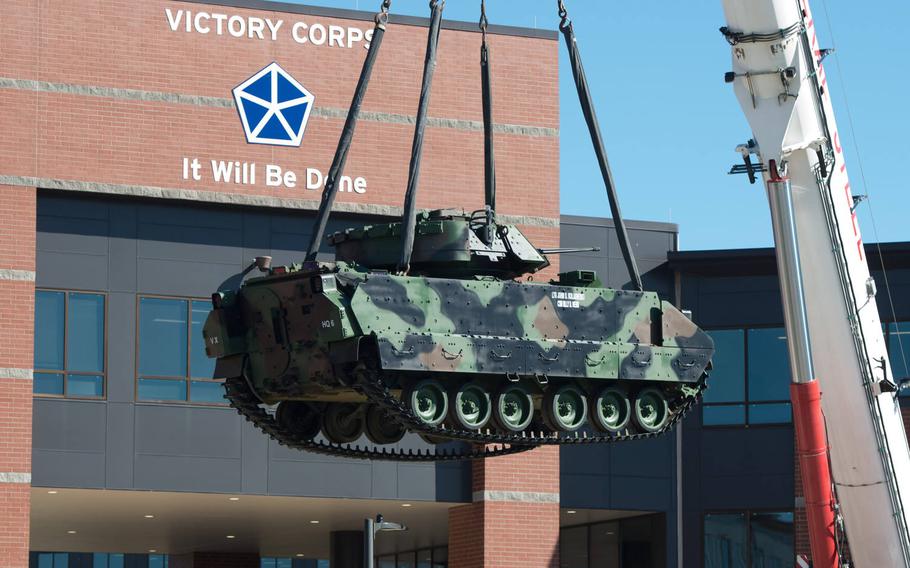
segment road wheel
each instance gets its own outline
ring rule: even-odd
[[[631,404],[625,391],[616,387],[607,387],[594,397],[591,402],[592,409],[591,416],[591,421],[596,428],[602,432],[609,433],[619,433],[628,426],[631,416]]]
[[[294,435],[305,440],[310,440],[314,438],[319,434],[320,428],[320,417],[318,412],[312,404],[300,401],[286,401],[280,403],[276,412],[276,419],[280,426],[288,430]]]
[[[405,428],[391,417],[388,411],[376,405],[371,405],[366,409],[365,424],[365,433],[368,439],[375,444],[381,445],[397,443],[402,439],[406,432]]]
[[[462,428],[469,430],[479,430],[486,426],[492,415],[492,404],[490,394],[481,386],[475,383],[465,383],[457,388],[453,393],[453,400],[451,412],[453,421]]]
[[[364,426],[364,412],[361,405],[350,403],[329,403],[322,417],[322,432],[328,441],[338,444],[351,443],[359,438],[363,432]]]
[[[655,388],[646,388],[639,392],[636,397],[633,407],[633,417],[638,427],[644,431],[650,433],[656,432],[661,430],[665,427],[669,420],[669,409],[667,401],[665,397],[661,391]]]
[[[565,384],[558,387],[550,387],[545,395],[543,410],[544,420],[551,429],[559,431],[576,431],[585,424],[587,417],[587,402],[585,394],[575,384]]]
[[[442,423],[448,413],[448,396],[441,383],[434,379],[425,379],[417,383],[407,390],[405,401],[411,411],[420,421],[429,426],[437,426]]]
[[[533,419],[534,411],[533,399],[526,389],[518,385],[511,384],[504,387],[495,397],[493,412],[494,421],[500,429],[510,432],[519,432],[527,428]]]

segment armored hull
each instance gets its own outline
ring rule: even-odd
[[[692,405],[702,391],[713,350],[712,340],[677,309],[653,293],[602,288],[593,272],[571,272],[547,283],[513,279],[548,264],[515,227],[502,228],[485,244],[471,228],[470,217],[437,212],[423,217],[417,235],[437,237],[425,250],[417,245],[410,276],[389,271],[382,256],[383,240],[396,241],[396,223],[333,235],[340,261],[333,263],[312,262],[270,270],[267,276],[250,279],[238,291],[217,293],[204,333],[209,356],[218,358],[216,374],[227,379],[229,397],[241,411],[275,437],[294,446],[368,458],[383,450],[350,446],[364,433],[375,446],[392,445],[410,430],[433,442],[454,440],[503,445],[492,452],[517,451],[542,444],[604,442],[658,434],[668,429]],[[427,459],[462,456],[455,450],[422,453]],[[278,404],[274,415],[261,407]],[[385,449],[385,457],[399,456],[394,450]]]

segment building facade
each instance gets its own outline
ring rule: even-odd
[[[252,0],[126,2],[7,0],[0,9],[7,31],[0,47],[0,338],[0,566],[52,568],[310,567],[359,565],[362,519],[380,514],[408,525],[409,531],[379,535],[377,565],[386,568],[503,566],[589,568],[789,566],[807,548],[787,392],[788,370],[772,250],[679,252],[676,225],[630,221],[630,235],[647,287],[688,310],[716,338],[718,353],[707,397],[670,435],[612,446],[552,448],[478,462],[426,464],[344,460],[293,451],[274,443],[228,408],[199,342],[211,292],[238,285],[255,255],[271,255],[277,265],[299,260],[311,236],[314,213],[371,34],[373,14]],[[561,270],[594,269],[610,287],[629,283],[611,220],[559,215],[558,42],[553,31],[492,27],[499,216],[519,226],[539,247],[599,247],[598,251],[557,256],[541,280]],[[427,28],[424,19],[393,17],[381,49],[329,230],[393,219],[401,214]],[[430,109],[418,207],[479,209],[484,201],[478,33],[475,24],[445,23]],[[881,290],[886,266],[894,306],[879,300],[892,349],[901,350],[902,320],[910,319],[910,245],[896,244],[868,251]],[[424,443],[410,435],[400,443],[407,449]]]

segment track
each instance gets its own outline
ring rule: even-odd
[[[671,416],[664,428],[656,432],[640,433],[628,431],[612,435],[591,435],[587,432],[557,432],[535,431],[507,434],[490,431],[472,431],[439,426],[428,426],[418,419],[383,382],[379,374],[361,364],[354,372],[355,388],[367,397],[369,401],[386,409],[390,416],[412,433],[473,444],[473,449],[462,451],[453,448],[417,450],[405,450],[387,447],[373,447],[351,444],[339,444],[302,437],[280,425],[273,415],[261,408],[257,397],[243,377],[236,377],[225,380],[225,387],[232,407],[258,428],[281,444],[291,448],[340,457],[397,461],[454,461],[485,458],[518,453],[544,445],[613,443],[619,441],[645,439],[658,436],[668,431],[685,416],[698,401],[707,385],[707,373],[696,384],[695,394],[684,398],[675,407],[671,406]]]

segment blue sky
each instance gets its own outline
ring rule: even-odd
[[[717,30],[724,24],[720,0],[697,0],[624,3],[595,0],[565,0],[575,25],[625,218],[679,223],[683,250],[771,246],[772,238],[766,200],[760,184],[750,186],[744,176],[727,176],[728,167],[740,159],[733,148],[750,137],[750,130],[722,73],[730,69],[729,48]],[[910,157],[908,96],[910,89],[906,22],[910,21],[910,1],[886,0],[871,5],[853,0],[812,0],[811,5],[818,22],[820,45],[838,50],[825,61],[854,193],[868,193],[872,198],[858,208],[865,242],[875,242],[872,211],[879,241],[910,241],[910,194],[903,169]],[[575,93],[565,50],[561,43],[561,198],[563,214],[609,216],[607,201]],[[488,0],[487,12],[492,23],[555,29],[557,21],[554,0]],[[479,12],[479,0],[448,0],[446,18],[475,21]],[[306,4],[375,10],[380,0],[300,0]],[[427,16],[427,0],[393,0],[393,13]],[[844,94],[849,101],[856,140],[852,137]],[[826,7],[832,28],[826,24]]]

